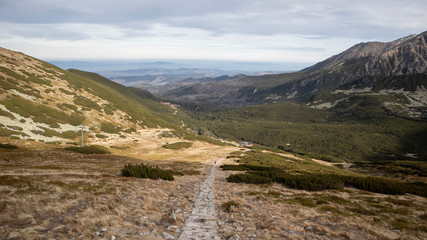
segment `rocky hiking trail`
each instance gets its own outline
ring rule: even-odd
[[[220,238],[217,232],[217,223],[215,209],[215,196],[214,192],[213,183],[215,179],[215,170],[222,160],[223,159],[219,159],[212,165],[209,176],[207,178],[201,185],[199,194],[196,198],[196,202],[194,207],[190,216],[186,221],[181,234],[179,238],[181,240],[187,240],[192,239],[196,240],[201,239],[212,239],[219,240]]]

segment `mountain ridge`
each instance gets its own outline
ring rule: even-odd
[[[417,35],[411,35],[389,42],[377,42],[359,43],[343,52],[298,72],[274,75],[256,76],[251,76],[234,80],[219,81],[214,83],[198,83],[178,89],[171,87],[171,91],[165,90],[162,96],[167,98],[179,100],[194,100],[230,106],[243,106],[275,101],[288,102],[309,101],[315,95],[327,91],[333,91],[343,85],[368,76],[393,76],[411,74],[427,74],[427,51],[426,47],[427,31]]]

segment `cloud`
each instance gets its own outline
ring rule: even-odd
[[[310,0],[250,0],[205,0],[201,1],[185,0],[181,1],[171,0],[120,0],[75,0],[71,1],[53,0],[22,0],[16,1],[0,0],[0,44],[6,47],[11,46],[24,50],[26,46],[36,53],[45,52],[42,56],[53,58],[60,52],[74,57],[80,52],[77,48],[92,48],[84,50],[85,56],[98,57],[106,57],[109,51],[111,58],[137,57],[137,52],[141,57],[178,56],[200,58],[204,57],[241,59],[256,58],[265,59],[303,61],[311,62],[318,61],[337,53],[361,41],[370,41],[375,40],[388,41],[407,35],[424,31],[427,16],[424,12],[426,0],[413,0],[409,3],[401,0],[357,0],[349,1],[327,0],[320,1]],[[107,47],[110,43],[116,47],[107,51],[97,50],[100,46]],[[54,46],[58,48],[54,51],[47,51],[46,46]],[[60,51],[60,47],[77,49],[70,51]],[[37,43],[42,47],[43,51],[37,50]]]

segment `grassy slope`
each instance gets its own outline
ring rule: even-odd
[[[9,110],[18,113],[25,118],[32,118],[35,122],[46,123],[52,128],[59,127],[58,123],[69,123],[73,125],[78,125],[88,121],[85,117],[89,111],[94,110],[99,117],[94,121],[114,121],[108,115],[117,115],[116,111],[120,110],[126,113],[121,119],[133,126],[137,122],[140,126],[153,127],[169,127],[181,132],[181,122],[176,119],[171,108],[160,103],[157,98],[148,93],[130,89],[109,80],[97,74],[74,70],[65,71],[53,65],[20,53],[10,51],[5,49],[0,49],[5,53],[0,55],[0,94],[4,95],[0,100]],[[2,128],[0,132],[1,136],[8,136],[16,133]],[[92,96],[108,101],[108,104],[102,104],[98,101],[91,100]],[[14,119],[12,115],[2,109],[1,115]],[[22,95],[11,95],[11,91],[15,91]],[[32,101],[24,98],[31,98],[37,101]]]
[[[67,70],[67,72],[93,81],[98,84],[103,85],[99,92],[97,90],[96,94],[108,100],[114,104],[114,106],[138,118],[142,117],[144,119],[148,122],[149,126],[155,126],[157,125],[175,128],[174,124],[181,124],[172,115],[174,111],[170,107],[160,104],[155,97],[150,94],[143,95],[141,93],[114,82],[97,74],[73,69]],[[144,96],[148,98],[142,98],[141,96]],[[149,113],[145,115],[141,114]],[[103,91],[107,90],[107,92]]]

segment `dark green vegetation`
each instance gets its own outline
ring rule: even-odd
[[[121,171],[122,176],[129,177],[145,178],[154,179],[162,179],[170,181],[173,181],[174,179],[173,175],[179,173],[169,170],[164,170],[157,167],[153,167],[146,165],[142,164],[136,165],[127,164],[129,165],[125,165]]]
[[[67,149],[73,151],[85,154],[111,154],[111,152],[105,147],[97,145],[90,145],[92,146],[74,147],[67,147]]]
[[[12,149],[16,149],[19,148],[15,145],[10,144],[6,143],[7,144],[1,143],[0,144],[0,148]]]
[[[167,144],[163,146],[164,148],[169,149],[177,150],[186,148],[190,148],[192,145],[192,143],[190,142],[176,142],[178,143]]]
[[[255,151],[247,153],[239,161],[240,165],[225,165],[221,166],[224,170],[245,171],[247,173],[242,173],[230,175],[226,180],[230,182],[260,184],[269,184],[274,182],[282,184],[287,187],[292,188],[310,191],[319,191],[329,189],[339,189],[345,187],[350,187],[368,191],[386,194],[402,194],[409,193],[427,197],[427,184],[418,182],[416,183],[408,183],[394,179],[381,177],[376,177],[353,173],[333,167],[321,165],[308,159],[294,159],[271,153],[263,153]]]
[[[427,163],[420,161],[408,161],[391,160],[387,161],[366,161],[356,162],[354,168],[373,169],[376,171],[382,172],[386,174],[390,174],[394,176],[404,178],[409,175],[415,175],[421,177],[427,177]]]
[[[343,101],[334,108],[330,109],[313,109],[301,104],[287,103],[268,104],[235,109],[224,109],[200,108],[194,105],[184,105],[186,113],[196,120],[186,119],[186,123],[195,127],[200,126],[222,138],[249,142],[302,154],[310,154],[323,160],[334,162],[345,160],[353,161],[387,159],[412,159],[405,154],[413,153],[418,160],[427,160],[427,121],[387,114],[382,107],[384,101],[382,96],[359,96]]]

